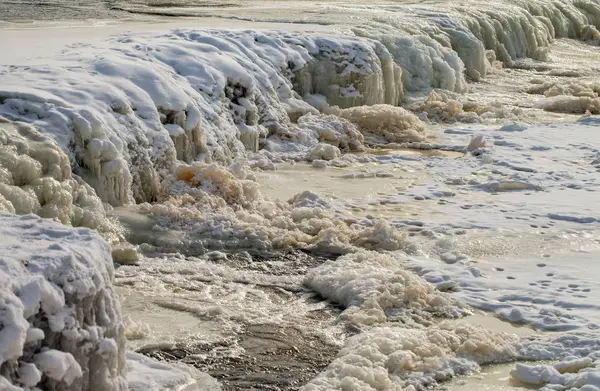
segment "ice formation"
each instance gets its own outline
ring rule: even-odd
[[[0,299],[2,310],[0,317],[0,389],[18,391],[38,389],[51,390],[100,390],[105,391],[128,390],[220,390],[218,383],[207,375],[185,367],[174,367],[131,353],[125,354],[125,329],[121,316],[121,307],[113,287],[114,272],[110,246],[94,232],[85,228],[72,228],[32,215],[18,216],[11,214],[0,213]]]
[[[260,140],[270,135],[278,140],[291,138],[312,147],[321,140],[345,150],[360,150],[363,137],[351,124],[333,116],[307,117],[295,124],[305,114],[318,114],[318,110],[307,102],[316,102],[314,97],[322,96],[326,103],[323,107],[386,103],[396,105],[401,102],[403,89],[399,69],[386,49],[375,41],[341,36],[324,37],[307,34],[180,30],[160,36],[125,36],[111,41],[103,48],[79,48],[63,54],[59,62],[43,67],[47,78],[41,80],[28,69],[18,69],[2,74],[0,113],[11,120],[29,122],[67,154],[74,172],[92,186],[103,202],[116,206],[155,201],[160,193],[160,182],[168,176],[177,160],[189,163],[195,160],[228,164],[260,148]],[[319,121],[332,130],[316,129],[315,121]],[[76,92],[71,88],[75,84],[83,86]]]
[[[21,214],[33,213],[45,218],[56,218],[64,224],[91,228],[105,233],[108,239],[117,240],[117,229],[106,217],[105,207],[92,188],[78,176],[72,174],[69,158],[51,138],[40,132],[30,125],[23,123],[11,123],[0,116],[0,211]]]
[[[569,390],[580,390],[595,391],[600,389],[600,360],[597,358],[586,357],[584,358],[572,358],[569,360],[559,362],[553,365],[536,365],[516,364],[515,368],[511,373],[511,377],[520,382],[529,386],[533,386],[545,391],[550,390],[560,391]]]
[[[14,384],[14,390],[30,389],[36,387],[49,390],[127,390],[124,328],[121,320],[120,305],[112,287],[113,270],[110,247],[92,231],[83,228],[73,229],[32,215],[22,216],[0,214],[0,231],[2,250],[0,278],[2,289],[2,322],[0,355],[3,380]]]

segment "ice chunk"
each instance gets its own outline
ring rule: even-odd
[[[1,313],[3,327],[0,331],[0,364],[11,362],[18,364],[19,370],[6,379],[13,384],[47,389],[76,390],[126,390],[125,371],[125,336],[120,311],[120,305],[112,287],[113,269],[110,246],[95,233],[87,229],[74,229],[32,215],[22,216],[0,214],[0,300],[5,308]]]

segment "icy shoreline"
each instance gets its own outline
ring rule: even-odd
[[[537,301],[513,293],[525,289],[512,273],[501,279],[506,266],[532,279],[531,265],[517,262],[521,255],[540,257],[521,248],[530,243],[546,250],[542,234],[559,239],[573,252],[594,247],[598,219],[594,211],[597,182],[589,172],[600,169],[594,134],[583,137],[576,132],[597,127],[592,116],[573,126],[530,127],[514,120],[536,121],[542,110],[585,115],[600,112],[599,88],[585,68],[541,67],[556,36],[586,40],[567,49],[584,57],[592,52],[600,8],[571,2],[563,6],[533,2],[527,9],[511,4],[512,14],[494,8],[459,17],[462,8],[445,10],[449,13],[432,18],[427,7],[415,11],[415,24],[398,8],[402,30],[372,14],[347,31],[336,27],[266,30],[218,29],[138,25],[105,26],[98,34],[83,28],[85,43],[58,27],[52,44],[36,55],[15,51],[0,68],[0,211],[54,218],[67,225],[97,229],[113,248],[102,242],[102,262],[111,274],[112,260],[119,264],[117,285],[154,306],[183,313],[224,339],[208,342],[199,335],[184,335],[172,346],[132,318],[127,331],[146,353],[176,361],[188,360],[202,370],[217,371],[219,363],[227,364],[235,385],[239,363],[264,372],[277,363],[262,351],[261,327],[266,327],[265,338],[282,339],[273,355],[305,360],[294,375],[305,384],[311,371],[322,370],[303,389],[423,389],[480,369],[480,365],[518,360],[566,360],[557,367],[517,368],[514,377],[533,384],[547,384],[557,389],[596,387],[598,337],[581,333],[529,339],[445,321],[469,314],[471,309],[456,297],[510,319],[545,329],[595,329],[596,306],[587,304],[596,293],[593,282],[566,283],[555,302],[544,293],[552,284],[572,280],[571,274],[551,265],[544,280],[533,281],[528,289]],[[314,184],[376,179],[382,188],[365,198],[365,184],[343,189],[358,198],[328,197],[306,190],[282,200],[264,195],[257,181],[264,171],[307,161]],[[129,355],[129,389],[160,387],[152,373],[161,372],[171,388],[194,383],[194,375]],[[24,386],[49,379],[71,384],[85,377],[86,366],[65,358],[62,373],[49,367],[42,354],[37,366],[46,374],[39,379],[28,361],[10,381]],[[119,363],[108,389],[125,389],[122,326],[114,293],[107,287],[114,312],[111,323],[122,332],[115,338]],[[468,90],[484,88],[483,79],[510,92],[499,101],[479,99]],[[456,157],[401,154],[394,152],[409,148],[454,151]],[[322,339],[334,350],[313,360],[308,352]],[[507,265],[491,267],[485,263],[494,256],[504,257]],[[342,177],[325,179],[326,172],[346,169]],[[40,33],[18,32],[24,42]],[[575,209],[560,192],[578,199]],[[518,86],[519,98],[536,102],[510,101]],[[301,250],[308,258],[284,255]],[[154,349],[143,343],[158,337]],[[299,347],[284,339],[290,332]],[[80,227],[68,232],[93,234]],[[453,123],[442,135],[438,127]],[[1,44],[15,48],[19,40]],[[496,228],[498,239],[487,233]]]

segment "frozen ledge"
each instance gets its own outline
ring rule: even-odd
[[[177,369],[134,354],[125,355],[125,337],[119,302],[112,286],[114,272],[110,246],[93,231],[85,228],[71,228],[50,220],[31,215],[22,216],[0,213],[0,390],[21,391],[35,388],[46,390],[111,391],[133,389],[155,390],[192,391],[203,389],[218,389],[218,385],[206,380],[207,376],[188,370]]]

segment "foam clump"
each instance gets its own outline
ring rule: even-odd
[[[0,260],[0,300],[3,304],[0,337],[0,364],[3,376],[1,380],[12,384],[15,390],[35,388],[51,390],[127,390],[125,359],[125,338],[119,303],[112,286],[113,270],[110,247],[95,233],[87,229],[73,229],[32,215],[22,216],[0,214],[0,244],[2,256]]]
[[[341,318],[358,325],[370,325],[385,322],[392,318],[408,324],[423,323],[427,324],[433,315],[457,317],[469,312],[465,307],[445,294],[435,290],[434,286],[402,267],[402,261],[393,256],[374,252],[361,251],[340,257],[334,261],[329,261],[307,272],[304,283],[325,298],[341,305],[345,308]]]
[[[426,133],[423,123],[412,113],[402,108],[388,105],[374,105],[372,106],[364,106],[354,107],[337,111],[335,114],[357,125],[361,133],[365,136],[367,140],[373,142],[393,143],[416,142],[426,140]]]
[[[526,92],[531,94],[544,95],[547,99],[538,102],[538,107],[546,111],[570,114],[596,114],[600,113],[600,84],[591,82],[583,82],[579,83],[575,82],[565,83],[551,81],[549,82],[542,82],[534,85],[526,89]]]
[[[194,190],[204,192],[211,195],[215,195],[223,199],[229,204],[233,204],[246,205],[254,201],[259,197],[258,186],[255,182],[245,179],[245,172],[240,172],[241,178],[236,177],[233,172],[225,167],[215,164],[208,164],[200,162],[195,162],[190,165],[182,164],[175,168],[173,177],[168,178],[163,184],[164,188],[171,192],[171,194],[185,194]],[[179,186],[172,181],[181,182],[184,186]]]
[[[570,114],[600,114],[600,98],[593,98],[585,96],[581,97],[561,95],[553,97],[539,103],[539,107],[546,111]]]
[[[340,157],[341,153],[339,149],[335,146],[328,144],[322,143],[318,143],[312,150],[310,154],[310,160],[323,160],[327,161],[336,159]]]
[[[525,91],[530,94],[543,95],[547,97],[554,97],[564,95],[579,97],[597,98],[600,91],[600,83],[580,82],[561,83],[554,81],[542,82],[529,87]]]
[[[430,121],[439,122],[465,122],[470,123],[479,121],[479,115],[490,111],[490,108],[470,103],[462,103],[455,99],[450,98],[447,94],[432,91],[423,102],[410,105],[409,109]]]
[[[259,193],[258,186],[245,171],[234,165],[228,169],[222,166],[196,162],[192,165],[180,165],[173,171],[173,176],[164,181],[159,203],[144,203],[137,206],[136,211],[146,216],[157,223],[150,231],[134,229],[128,231],[128,240],[133,243],[144,242],[144,248],[155,247],[163,250],[184,248],[188,251],[207,251],[224,249],[244,249],[251,248],[255,251],[302,249],[315,253],[324,253],[336,255],[355,251],[359,248],[412,251],[412,246],[402,231],[382,221],[360,224],[314,193],[305,192],[287,201],[266,199]]]
[[[344,151],[363,151],[364,137],[355,124],[343,118],[332,115],[320,115],[308,114],[298,119],[298,126],[305,129],[309,129],[313,132],[316,139],[321,143],[325,143],[330,144]]]
[[[497,334],[479,327],[466,324],[454,325],[441,323],[438,327],[431,327],[425,330],[388,326],[374,327],[348,339],[336,358],[324,371],[302,388],[303,391],[334,390],[332,389],[377,391],[390,390],[399,391],[408,389],[421,390],[435,387],[441,382],[479,370],[481,364],[506,361],[517,356],[516,346],[518,338],[507,334]]]

